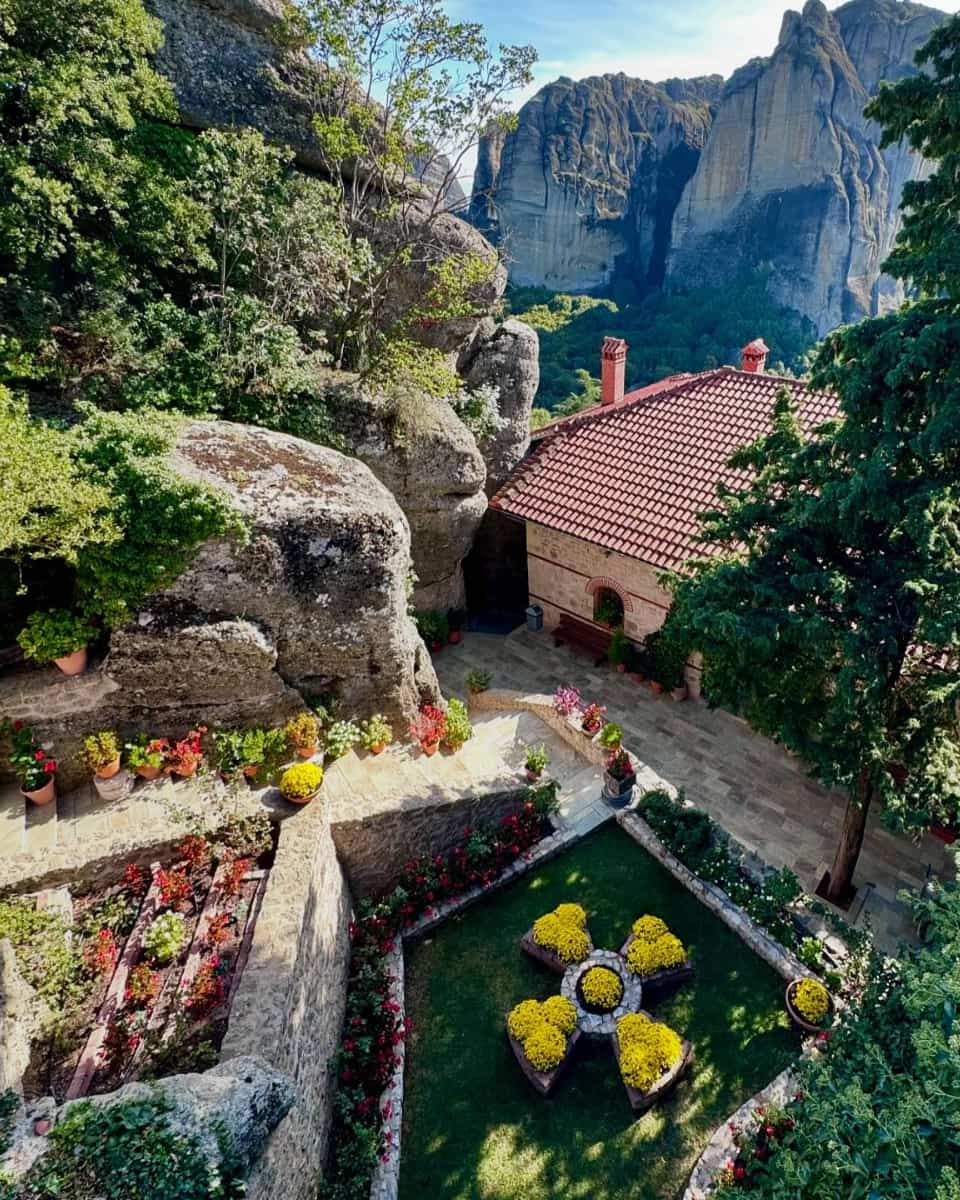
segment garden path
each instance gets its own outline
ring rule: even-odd
[[[551,693],[558,684],[575,684],[587,698],[607,705],[607,716],[624,727],[626,745],[636,756],[712,815],[731,835],[770,864],[793,868],[805,889],[811,893],[832,859],[845,801],[808,778],[801,763],[772,742],[754,733],[739,719],[698,702],[677,703],[653,696],[648,689],[563,647],[555,649],[549,634],[520,629],[506,637],[469,633],[458,647],[446,647],[434,661],[445,695],[464,695],[464,673],[476,667],[493,672],[492,686],[532,693]],[[862,927],[870,923],[881,945],[892,950],[901,939],[914,937],[909,915],[897,896],[900,889],[921,887],[931,873],[946,877],[954,873],[953,862],[942,843],[928,835],[916,842],[885,830],[873,815],[856,875],[859,891],[847,919]]]

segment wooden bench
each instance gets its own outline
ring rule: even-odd
[[[555,646],[567,645],[585,650],[593,656],[595,667],[606,661],[612,638],[611,631],[570,615],[563,614],[557,627],[553,632]]]

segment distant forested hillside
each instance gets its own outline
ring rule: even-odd
[[[740,348],[755,337],[764,337],[771,350],[768,369],[801,375],[804,356],[817,339],[813,325],[793,311],[776,305],[768,296],[764,277],[719,288],[703,288],[685,294],[657,292],[642,298],[615,292],[612,298],[554,293],[542,288],[511,288],[506,299],[511,313],[532,325],[540,333],[541,379],[533,422],[544,421],[546,416],[574,412],[599,398],[599,347],[605,335],[624,337],[630,347],[627,363],[627,387],[638,387],[675,373],[708,369],[727,363],[738,365]]]

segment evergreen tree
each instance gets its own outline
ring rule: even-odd
[[[742,713],[754,727],[802,755],[822,782],[848,789],[849,800],[826,894],[836,902],[849,894],[871,803],[880,802],[891,825],[909,830],[956,819],[960,808],[960,744],[958,740],[960,613],[960,126],[960,18],[940,27],[917,58],[931,73],[884,88],[867,113],[883,123],[887,144],[902,137],[938,167],[928,180],[907,185],[904,227],[888,269],[914,286],[919,298],[896,314],[839,330],[824,340],[815,362],[810,385],[836,393],[841,415],[805,441],[785,393],[777,400],[772,433],[738,452],[731,463],[749,474],[742,487],[721,489],[719,508],[704,518],[703,537],[723,549],[722,556],[697,565],[691,577],[674,579],[676,620],[705,657],[709,698]]]

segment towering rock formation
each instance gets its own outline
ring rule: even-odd
[[[695,169],[711,123],[711,103],[722,89],[721,77],[656,85],[619,75],[595,77],[578,82],[563,78],[545,87],[521,109],[518,128],[507,136],[497,132],[481,142],[471,214],[474,223],[501,246],[515,283],[544,285],[559,290],[592,288],[609,282],[620,259],[625,260],[630,274],[644,282],[661,283],[672,215],[684,185]]]
[[[907,74],[914,54],[942,16],[932,10],[891,0],[857,0],[832,16],[820,0],[809,0],[801,14],[786,13],[778,45],[771,58],[755,60],[735,73],[727,85],[696,174],[687,187],[674,218],[667,277],[677,285],[716,284],[762,264],[771,267],[770,287],[774,298],[811,318],[822,333],[842,322],[862,319],[900,298],[891,280],[882,281],[880,268],[896,234],[903,183],[923,170],[923,161],[900,146],[881,154],[878,128],[863,117],[863,109],[882,78]]]
[[[830,14],[820,0],[809,0],[802,13],[786,12],[775,53],[749,62],[722,87],[717,78],[654,85],[616,76],[551,83],[521,109],[518,130],[486,139],[480,149],[470,219],[504,248],[514,281],[580,291],[604,285],[615,272],[640,282],[684,287],[725,283],[738,274],[769,266],[772,296],[813,320],[820,332],[896,304],[903,293],[879,270],[896,236],[903,185],[926,166],[903,145],[880,151],[878,127],[864,118],[863,108],[882,82],[914,73],[913,55],[946,16],[933,8],[899,0],[853,0]]]

